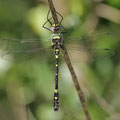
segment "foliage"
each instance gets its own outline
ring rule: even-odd
[[[75,0],[65,0],[67,1],[61,0],[53,1],[58,12],[60,12],[64,17],[63,24],[69,33],[65,36],[85,36],[89,35],[102,33],[107,32],[111,32],[111,35],[103,35],[98,37],[97,40],[92,39],[88,39],[84,41],[86,46],[90,46],[98,48],[101,47],[106,47],[112,49],[115,53],[113,57],[99,58],[92,62],[87,59],[85,62],[73,63],[75,70],[80,81],[79,81],[82,88],[86,97],[87,104],[92,120],[118,120],[119,116],[120,106],[119,98],[120,90],[119,83],[120,85],[120,54],[119,47],[120,39],[119,41],[120,24],[119,20],[120,16],[119,12],[120,4],[119,0],[111,1],[113,0],[107,0],[107,2],[94,0],[95,1]],[[63,60],[60,61],[60,76],[59,80],[60,100],[60,112],[53,112],[53,102],[54,80],[55,65],[54,59],[54,55],[46,57],[42,54],[43,58],[27,60],[25,61],[14,62],[14,59],[6,60],[0,59],[0,120],[20,120],[24,119],[28,120],[32,119],[45,120],[81,120],[86,120],[76,91],[70,75],[68,69]],[[41,28],[46,19],[48,8],[47,2],[43,1],[32,0],[26,1],[28,0],[0,0],[0,38],[36,38],[45,39],[50,38],[50,32]],[[72,54],[71,59],[75,58],[79,60],[84,59],[84,58],[75,54]],[[103,10],[105,10],[105,13],[109,14],[109,16],[104,16]],[[117,14],[110,14],[109,10],[115,13]],[[4,45],[0,44],[1,51]],[[102,9],[98,9],[101,4]],[[32,57],[35,58],[35,55]]]

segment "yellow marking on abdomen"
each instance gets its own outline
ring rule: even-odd
[[[58,97],[55,97],[55,99],[58,99]]]
[[[59,49],[55,49],[55,51],[61,51]]]
[[[55,55],[56,58],[58,58],[58,55]]]
[[[55,89],[55,93],[59,92],[57,91],[59,90]]]

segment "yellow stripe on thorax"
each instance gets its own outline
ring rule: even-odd
[[[55,51],[61,51],[59,49],[55,49]]]
[[[53,39],[60,39],[60,37],[58,36],[54,36]]]

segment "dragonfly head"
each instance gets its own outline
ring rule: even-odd
[[[61,30],[61,26],[58,24],[52,24],[52,30],[53,32],[57,32]]]

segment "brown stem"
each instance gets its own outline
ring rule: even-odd
[[[85,100],[84,95],[81,89],[76,75],[72,65],[67,51],[65,47],[64,46],[64,51],[63,52],[65,61],[68,67],[72,77],[73,81],[78,92],[78,95],[82,104],[83,109],[85,113],[86,117],[87,120],[91,120],[89,113],[87,109]],[[53,4],[52,0],[48,0],[49,7],[51,11],[53,19],[55,24],[58,24],[59,23],[55,8]]]

